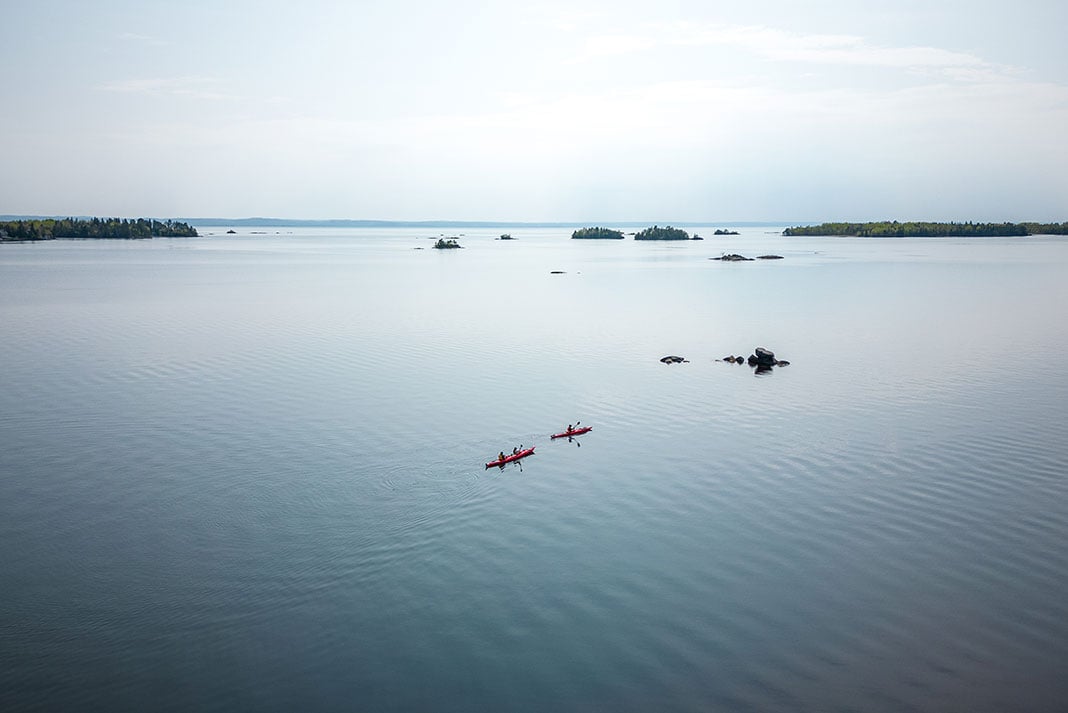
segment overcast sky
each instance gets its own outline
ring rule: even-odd
[[[570,221],[802,221],[883,219],[984,220],[1068,220],[1068,1],[810,0],[496,2],[401,0],[375,2],[150,0],[1,0],[0,214]]]

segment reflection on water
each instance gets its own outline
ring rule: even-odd
[[[1068,346],[1066,240],[795,240],[752,229],[677,246],[624,241],[571,241],[550,229],[510,229],[514,242],[495,241],[501,230],[467,230],[457,251],[416,250],[429,236],[404,230],[303,231],[285,236],[222,236],[184,241],[4,245],[0,254],[0,536],[4,561],[0,707],[5,710],[143,709],[372,710],[1056,710],[1068,695],[1060,664],[1068,658],[1068,553],[1068,452],[1062,432],[1068,375],[1013,367],[1018,354],[1058,354]],[[768,344],[793,364],[769,369],[720,361]],[[492,454],[520,443],[537,446],[536,456],[486,469]],[[585,437],[549,439],[577,413],[598,427]],[[785,259],[733,265],[707,259],[723,253],[783,255]],[[663,366],[664,354],[685,354],[689,364]]]

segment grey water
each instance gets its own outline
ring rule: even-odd
[[[678,243],[569,240],[567,230],[549,228],[461,231],[462,250],[430,250],[438,232],[422,228],[294,229],[225,235],[225,225],[196,238],[0,245],[0,710],[328,711],[1059,711],[1068,706],[1068,370],[1068,239],[917,239],[783,238],[775,228],[743,227],[741,235]],[[758,346],[792,363],[765,373],[717,360]],[[536,446],[535,455],[499,470],[483,464],[519,444]],[[783,255],[783,260],[727,263],[708,259],[727,252]],[[571,442],[548,436],[576,420],[595,429]],[[671,353],[689,362],[660,364]]]

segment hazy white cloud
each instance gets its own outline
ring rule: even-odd
[[[683,23],[651,24],[629,34],[618,33],[587,36],[578,59],[646,52],[677,47],[715,47],[745,51],[762,58],[783,62],[882,67],[909,69],[970,69],[974,71],[992,71],[996,68],[975,55],[935,47],[913,46],[888,47],[871,44],[861,36],[824,34],[800,34],[766,26]]]
[[[149,4],[109,13],[71,2],[66,10],[116,40],[105,48],[86,42],[77,22],[53,44],[47,63],[9,44],[0,46],[0,72],[21,100],[0,116],[0,149],[20,168],[0,183],[10,210],[95,212],[95,203],[156,199],[150,212],[297,215],[566,219],[568,209],[605,219],[672,213],[677,220],[714,216],[832,218],[851,202],[853,215],[885,206],[936,205],[940,197],[1006,218],[1014,205],[1062,207],[1068,181],[1059,168],[1068,158],[1068,83],[1047,59],[1061,51],[1049,20],[1016,29],[1014,44],[997,25],[1006,14],[982,3],[966,19],[970,33],[956,32],[963,18],[933,6],[919,12],[883,2],[881,19],[851,4],[801,9],[784,2],[724,6],[685,0],[661,8],[635,1],[473,5],[459,9],[430,4],[356,6],[313,0],[254,14],[211,2],[186,8]],[[82,90],[79,116],[39,111]],[[35,166],[67,166],[63,183]],[[181,36],[182,52],[156,47]],[[26,23],[42,13],[25,4]],[[1046,55],[1028,51],[1045,38]],[[974,44],[941,45],[943,37]],[[146,182],[145,165],[157,170]]]
[[[584,56],[589,57],[602,57],[616,55],[620,55],[649,50],[663,45],[655,36],[644,35],[613,34],[593,36],[586,39],[584,45]]]
[[[155,36],[128,31],[119,34],[118,38],[122,40],[147,45],[159,47],[170,45],[173,43],[169,41]]]
[[[222,85],[221,79],[209,77],[157,77],[114,80],[102,83],[99,88],[108,92],[127,94],[165,95],[191,97],[202,99],[220,99],[233,98],[232,96],[213,89]]]

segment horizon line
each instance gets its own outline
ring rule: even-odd
[[[191,225],[209,225],[218,226],[235,225],[258,226],[330,227],[548,227],[599,226],[637,227],[662,224],[688,227],[731,226],[751,226],[806,225],[815,221],[734,220],[730,221],[696,221],[632,220],[584,221],[580,220],[550,221],[488,220],[432,219],[420,220],[370,219],[317,219],[252,216],[239,218],[213,217],[185,217],[151,218],[147,216],[137,216],[147,219],[183,221]],[[0,220],[88,219],[104,216],[63,214],[43,215],[22,215],[6,214],[0,216]]]

